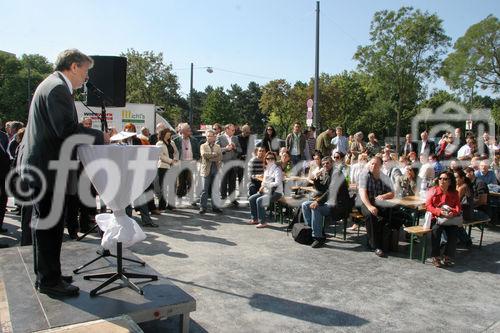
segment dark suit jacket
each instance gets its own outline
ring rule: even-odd
[[[416,152],[417,152],[417,143],[413,142],[411,142],[410,145],[411,147],[409,151],[406,151],[406,155],[413,151]],[[404,155],[405,154],[406,140],[401,146],[400,151],[400,155]],[[418,156],[418,153],[417,154]]]
[[[9,138],[7,134],[5,132],[1,131],[0,132],[0,143],[4,149],[4,150],[8,150],[7,149],[9,142]]]
[[[78,118],[72,95],[63,77],[60,73],[56,72],[47,77],[37,88],[33,97],[29,113],[28,122],[22,144],[22,150],[20,158],[20,162],[22,166],[36,167],[41,171],[47,181],[48,189],[52,190],[55,184],[55,172],[48,169],[48,165],[51,160],[58,160],[61,147],[64,141],[69,137],[74,134],[80,133],[92,135],[96,139],[97,143],[103,143],[103,133],[93,129],[86,128],[78,124]],[[40,187],[41,183],[36,179],[30,186]]]
[[[191,136],[190,139],[193,155],[193,159],[195,160],[199,160],[200,158],[200,151],[199,144],[197,140]],[[179,160],[181,160],[182,155],[182,136],[178,135],[180,136],[175,137],[174,142],[179,152]]]
[[[430,140],[427,140],[427,144],[424,151],[426,155],[433,154],[437,153],[436,152],[436,147],[434,142]],[[422,140],[418,141],[417,152],[416,150],[417,156],[421,154],[422,146]]]

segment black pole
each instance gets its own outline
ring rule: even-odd
[[[321,2],[317,1],[316,16],[316,34],[315,57],[315,68],[314,91],[314,98],[313,111],[314,125],[320,132],[320,118],[318,106],[319,100],[319,25],[320,19],[319,15],[320,11],[320,3]]]
[[[189,124],[192,128],[193,124],[193,63],[191,63],[190,82],[190,95],[189,100],[190,98],[189,115]]]

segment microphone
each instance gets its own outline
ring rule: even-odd
[[[100,97],[105,97],[105,94],[98,88],[92,83],[89,81],[87,81],[85,85],[87,91],[92,91],[92,92]]]

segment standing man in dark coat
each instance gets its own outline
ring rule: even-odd
[[[40,200],[33,201],[34,217],[33,224],[34,268],[36,276],[36,286],[39,292],[57,296],[74,296],[78,294],[79,288],[71,284],[72,276],[63,276],[61,272],[60,255],[63,237],[64,221],[64,203],[62,212],[54,222],[46,219],[57,202],[64,202],[65,195],[57,191],[56,173],[54,169],[49,170],[49,162],[60,159],[60,151],[64,141],[74,134],[79,133],[89,134],[95,137],[97,141],[104,142],[109,140],[109,136],[99,131],[83,127],[79,124],[73,97],[73,90],[79,89],[88,78],[88,70],[93,66],[93,59],[75,49],[62,51],[56,62],[56,71],[50,75],[38,86],[33,97],[30,108],[28,122],[23,142],[23,147],[21,159],[22,175],[27,181],[34,194],[33,199],[40,195]],[[45,180],[47,185],[44,193],[40,178],[29,179],[29,169],[37,168]],[[66,182],[68,179],[58,179],[58,182]]]

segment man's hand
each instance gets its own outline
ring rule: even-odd
[[[371,214],[375,216],[378,216],[378,209],[374,206],[370,205],[372,206],[367,207]]]
[[[310,206],[311,209],[316,209],[318,207],[318,203],[319,202],[315,201],[311,203]]]
[[[385,199],[384,196],[385,195],[377,195],[379,196],[375,197],[375,200],[381,201]]]
[[[260,187],[258,192],[261,193],[265,192],[264,191],[264,187],[262,186]]]

